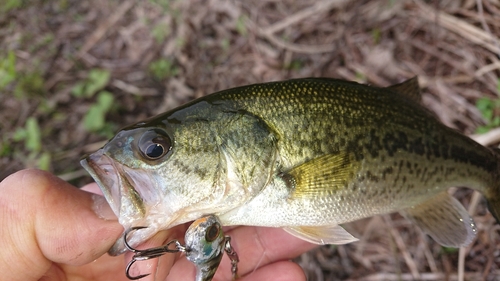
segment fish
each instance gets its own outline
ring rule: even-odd
[[[196,266],[196,281],[211,281],[222,259],[226,246],[226,238],[219,219],[213,215],[209,215],[196,220],[190,225],[185,234],[185,242],[184,251],[187,259]]]
[[[462,205],[446,191],[453,186],[464,186],[480,191],[486,199],[489,210],[498,223],[500,218],[500,149],[484,147],[455,130],[444,125],[423,105],[418,78],[414,78],[388,87],[378,87],[329,78],[305,78],[249,85],[225,90],[202,97],[172,110],[124,128],[100,149],[83,159],[81,163],[99,185],[106,199],[124,227],[147,225],[146,229],[132,237],[130,243],[139,244],[161,230],[203,217],[207,213],[217,215],[223,225],[244,225],[282,228],[295,236],[315,244],[344,244],[359,240],[340,225],[371,216],[399,212],[444,246],[458,247],[470,244],[477,231],[474,222]],[[118,241],[108,253],[117,255],[123,252],[125,247]]]

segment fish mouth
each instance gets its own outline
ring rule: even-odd
[[[137,175],[144,175],[143,173],[134,171],[115,161],[110,156],[106,155],[104,150],[101,149],[83,159],[80,163],[94,179],[102,191],[105,198],[113,211],[118,218],[120,223],[125,227],[133,225],[139,220],[145,217],[145,203],[140,195],[134,187],[137,183],[138,179],[141,184],[147,186],[150,181],[147,175],[142,177]]]
[[[88,172],[98,185],[103,193],[106,200],[117,217],[120,218],[121,195],[120,192],[120,177],[117,169],[114,164],[114,161],[104,154],[103,150],[101,149],[96,152],[81,160],[80,163],[84,169]]]
[[[135,170],[121,164],[106,154],[104,149],[100,149],[79,162],[83,167],[93,178],[100,188],[106,200],[117,217],[120,224],[126,229],[136,226],[148,226],[148,228],[140,231],[136,231],[130,234],[128,242],[132,246],[136,246],[150,237],[157,231],[156,227],[150,228],[151,224],[148,220],[147,211],[147,206],[155,205],[156,201],[155,191],[150,187],[155,187],[150,174],[143,170]],[[126,248],[121,237],[108,252],[110,254],[114,256],[124,253]],[[138,187],[143,194],[140,194],[136,189]]]

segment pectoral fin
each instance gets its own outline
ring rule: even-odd
[[[339,245],[357,241],[358,239],[353,236],[340,226],[338,225],[334,225],[330,226],[310,226],[290,227],[284,228],[287,232],[299,238],[311,243],[323,245],[326,244],[335,244]]]
[[[472,242],[476,234],[477,230],[475,225],[472,219],[464,208],[460,202],[446,192],[443,192],[433,198],[421,204],[404,210],[403,215],[419,226],[422,230],[433,238],[437,242],[444,246],[453,247],[457,247],[466,246]]]
[[[352,180],[359,169],[360,163],[354,159],[354,155],[343,152],[335,154],[330,154],[317,158],[313,159],[294,168],[287,174],[292,176],[293,190],[291,194],[291,198],[309,197],[313,197],[325,195],[329,195],[344,189],[347,185]]]

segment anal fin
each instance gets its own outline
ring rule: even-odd
[[[326,244],[334,244],[339,245],[357,241],[358,239],[353,236],[343,228],[338,225],[334,225],[330,226],[304,226],[290,227],[284,228],[287,232],[299,238],[311,243],[323,245]]]
[[[432,237],[435,241],[444,246],[451,247],[460,247],[469,245],[473,240],[477,231],[476,227],[472,219],[464,208],[460,202],[446,192],[443,192],[423,203],[404,210],[402,214],[417,225],[426,233]]]

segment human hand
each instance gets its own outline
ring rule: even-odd
[[[133,253],[128,253],[123,257],[111,257],[105,253],[122,234],[123,229],[112,215],[108,206],[103,199],[83,190],[78,189],[50,174],[39,170],[24,170],[10,176],[0,183],[0,239],[2,246],[0,253],[0,264],[1,280],[113,280],[126,281],[125,266]],[[315,246],[291,236],[280,229],[248,227],[236,227],[225,232],[232,237],[231,243],[239,255],[238,273],[242,280],[306,280],[301,268],[288,260],[314,247]],[[195,268],[182,254],[167,254],[158,259],[136,262],[130,274],[153,273],[141,281],[159,280],[194,280]],[[185,225],[160,233],[138,248],[147,248],[157,246],[175,238],[181,240],[184,234]],[[214,280],[231,280],[231,274],[229,258],[224,257]],[[99,190],[94,183],[83,189],[94,191]],[[98,210],[99,216],[92,210]]]

